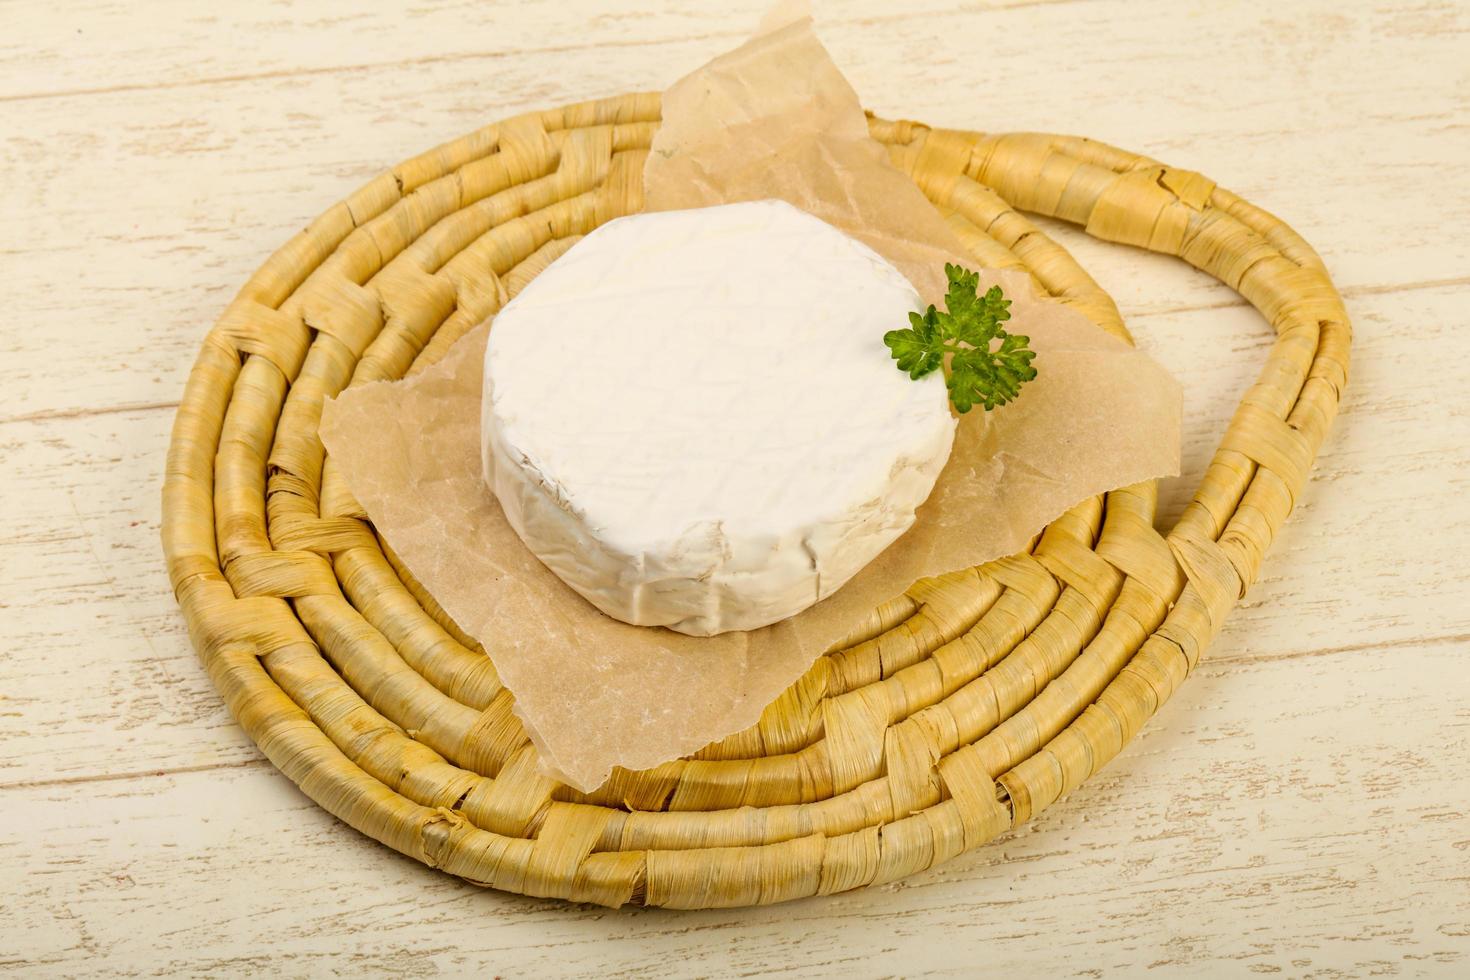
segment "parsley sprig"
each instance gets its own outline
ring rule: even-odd
[[[949,359],[946,382],[955,411],[963,414],[979,403],[988,411],[1014,400],[1023,384],[1038,375],[1031,363],[1036,353],[1028,348],[1028,336],[1008,333],[1000,325],[1010,319],[1010,302],[997,285],[979,295],[979,273],[946,263],[948,287],[945,299],[946,311],[940,312],[931,304],[925,313],[910,312],[911,328],[889,331],[883,338],[899,368],[916,380],[944,366],[947,354]]]

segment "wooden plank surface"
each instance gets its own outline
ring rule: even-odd
[[[1354,372],[1341,419],[1261,578],[1194,676],[1146,732],[1102,774],[1016,835],[896,886],[770,909],[698,914],[577,908],[480,891],[419,866],[337,824],[270,767],[228,717],[195,660],[160,566],[157,499],[169,424],[194,349],[215,313],[275,244],[386,165],[503,114],[617,91],[660,87],[744,35],[762,4],[536,2],[494,5],[426,0],[404,9],[347,4],[11,3],[0,6],[0,228],[0,492],[0,972],[246,974],[904,974],[1002,969],[1025,974],[1264,972],[1317,976],[1470,972],[1470,540],[1470,16],[1463,4],[1396,0],[1362,4],[1017,2],[999,5],[832,3],[819,8],[821,32],[870,108],[941,125],[1086,133],[1203,172],[1288,220],[1319,249],[1346,295],[1357,333]],[[1178,263],[1057,232],[1120,302],[1135,334],[1186,383],[1186,475],[1165,489],[1165,514],[1177,512],[1270,342],[1266,326],[1230,292]]]

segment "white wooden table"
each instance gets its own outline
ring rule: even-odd
[[[945,1],[827,3],[818,26],[871,109],[941,125],[1083,133],[1201,171],[1284,217],[1320,249],[1346,297],[1358,333],[1345,409],[1260,581],[1181,693],[1106,771],[1019,833],[895,886],[768,909],[696,913],[582,908],[482,891],[415,864],[334,821],[271,767],[230,719],[195,659],[161,565],[158,496],[169,426],[196,344],[237,286],[280,241],[384,166],[511,112],[666,83],[741,38],[758,16],[760,0],[595,2],[431,0],[395,5],[7,0],[0,8],[0,489],[0,973],[383,974],[969,974],[979,966],[1018,974],[1215,973],[1470,975],[1470,176],[1470,8],[1453,0],[1192,4],[1023,0],[979,10]],[[1268,329],[1235,295],[1176,262],[1058,232],[1118,300],[1136,335],[1186,382],[1186,475],[1168,489],[1166,515],[1177,512],[1269,345]]]

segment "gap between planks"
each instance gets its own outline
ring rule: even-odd
[[[0,94],[0,103],[19,102],[148,91],[161,91],[338,74],[353,74],[434,65],[496,61],[514,58],[573,53],[591,50],[652,48],[694,42],[743,39],[750,35],[750,30],[729,30],[631,41],[601,41],[576,44],[532,47],[503,51],[466,52],[414,58],[295,69],[283,69],[254,73],[239,73],[171,82],[134,82],[120,85]],[[974,13],[973,7],[959,6],[923,11],[906,10],[897,14],[851,18],[822,17],[822,27],[860,27],[912,20],[915,16],[936,17]],[[997,5],[997,11],[1086,3],[1090,0],[1017,0]]]

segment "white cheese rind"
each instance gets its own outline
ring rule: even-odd
[[[577,592],[615,619],[698,635],[756,628],[793,615],[833,592],[907,529],[947,459],[955,429],[939,374],[915,382],[895,369],[881,335],[903,324],[920,301],[906,278],[873,251],[812,216],[781,202],[764,201],[688,211],[643,214],[615,220],[595,230],[535,278],[495,319],[486,353],[482,432],[484,472],[510,523],[532,552]]]

